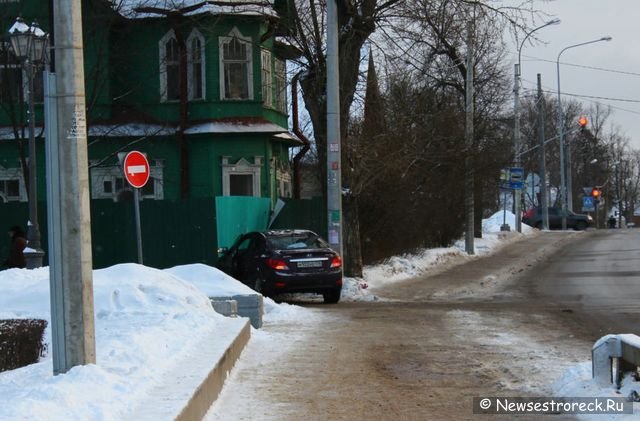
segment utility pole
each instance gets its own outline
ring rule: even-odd
[[[327,126],[327,199],[328,221],[328,240],[331,247],[343,257],[342,224],[342,209],[341,158],[340,119],[339,84],[338,37],[337,0],[328,0],[327,5]]]
[[[538,121],[540,144],[540,205],[542,213],[542,222],[544,231],[549,229],[548,200],[546,182],[546,168],[545,145],[545,132],[544,134],[545,123],[544,116],[545,118],[544,100],[541,82],[541,74],[537,73],[537,86],[538,90],[537,94],[538,110]]]
[[[90,364],[96,362],[90,220],[88,165],[86,128],[81,0],[58,0],[53,3],[55,67],[55,77],[48,77],[48,81],[55,81],[55,98],[48,92],[48,116],[58,126],[56,131],[48,130],[47,149],[48,198],[50,267],[53,374],[65,373],[75,366]]]
[[[520,64],[515,64],[514,77],[514,152],[515,150],[514,163],[514,167],[520,167],[521,160],[520,151],[521,153],[520,128],[520,105],[519,94],[520,72]],[[521,215],[522,189],[514,189],[513,191],[515,220],[517,233],[522,231],[521,224]],[[533,183],[533,176],[532,178],[532,185]]]
[[[465,87],[466,93],[466,110],[465,133],[466,159],[465,157],[465,197],[466,219],[465,250],[470,255],[475,254],[474,249],[474,174],[473,149],[474,128],[473,124],[474,108],[473,100],[474,96],[473,87],[473,80],[474,74],[473,69],[474,61],[473,57],[474,53],[473,44],[473,22],[467,22],[467,49],[466,72],[466,83]]]

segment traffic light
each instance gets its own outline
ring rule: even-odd
[[[578,123],[580,127],[580,130],[583,131],[585,130],[588,123],[588,119],[587,118],[585,115],[581,115],[578,120]]]
[[[601,196],[601,192],[600,188],[596,187],[594,187],[591,192],[591,194],[596,200],[600,198]]]

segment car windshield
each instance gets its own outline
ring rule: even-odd
[[[271,236],[266,239],[271,249],[278,250],[309,249],[318,248],[329,248],[328,244],[318,236],[312,233],[295,233],[297,234]]]

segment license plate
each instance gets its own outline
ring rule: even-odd
[[[298,262],[297,265],[298,268],[313,268],[322,267],[322,261],[307,261],[305,262]]]

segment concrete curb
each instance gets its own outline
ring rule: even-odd
[[[230,370],[232,369],[250,338],[251,332],[251,326],[248,319],[238,318],[233,320],[234,326],[220,332],[214,332],[205,338],[190,354],[182,358],[179,364],[165,374],[165,381],[153,388],[127,419],[144,420],[168,420],[172,419],[182,421],[201,420],[219,395]],[[224,348],[219,345],[226,344]]]
[[[230,370],[232,369],[250,338],[250,324],[247,322],[237,336],[211,370],[207,376],[200,385],[194,392],[190,400],[175,419],[177,421],[182,421],[201,420],[219,395]]]

